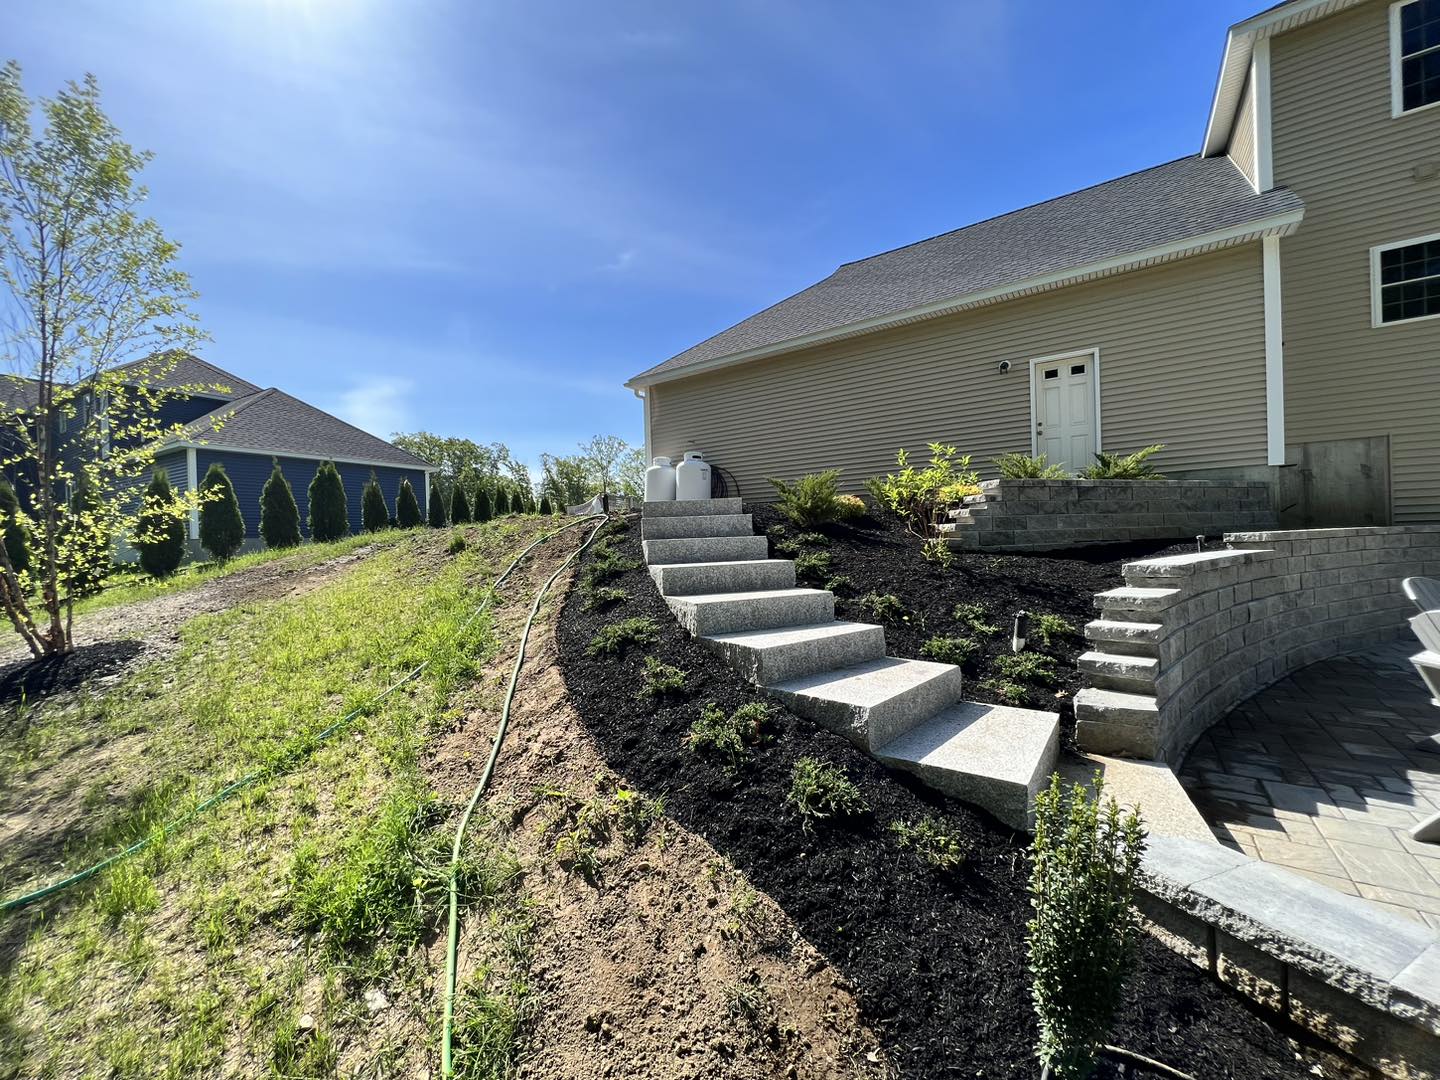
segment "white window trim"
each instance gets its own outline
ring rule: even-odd
[[[1391,99],[1392,118],[1414,115],[1440,106],[1440,100],[1408,110],[1403,109],[1401,18],[1401,10],[1419,0],[1396,0],[1389,8]]]
[[[1411,324],[1440,318],[1440,313],[1386,322],[1382,320],[1382,292],[1380,268],[1380,257],[1383,252],[1428,242],[1440,241],[1440,232],[1370,247],[1371,305],[1372,328],[1378,328]]]
[[[1030,359],[1028,367],[1030,416],[1031,457],[1039,454],[1039,441],[1037,431],[1037,403],[1035,391],[1036,379],[1036,366],[1087,357],[1090,364],[1094,418],[1094,440],[1096,453],[1103,451],[1101,418],[1100,375],[1100,347],[1077,350]]]

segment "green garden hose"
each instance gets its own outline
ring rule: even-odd
[[[452,1048],[455,991],[457,976],[459,921],[457,875],[464,834],[476,807],[488,787],[507,731],[512,706],[530,632],[542,601],[556,580],[593,542],[606,519],[602,516],[584,542],[571,553],[536,593],[520,639],[501,713],[489,756],[479,781],[458,824],[453,845],[449,877],[449,911],[444,1010],[441,1053],[443,1079],[448,1080],[454,1076]]]
[[[206,798],[184,813],[135,843],[89,867],[30,892],[0,901],[0,915],[13,912],[88,879],[146,848],[156,841],[172,834],[206,811],[262,779],[277,775],[331,737],[344,726],[403,686],[417,678],[428,668],[430,661],[426,660],[377,695],[345,715],[301,746],[297,752],[276,763],[251,772]],[[456,636],[463,635],[472,623],[489,608],[495,592],[529,553],[537,547],[563,532],[592,521],[594,517],[585,517],[556,529],[537,539],[520,552],[490,587],[481,603],[460,628]],[[586,545],[595,537],[593,532]]]

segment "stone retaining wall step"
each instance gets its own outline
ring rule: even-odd
[[[719,562],[743,560],[763,560],[768,558],[769,551],[768,540],[765,536],[748,535],[744,536],[708,537],[642,541],[642,548],[646,563],[651,565],[699,562]]]
[[[702,644],[720,654],[732,668],[753,684],[769,685],[854,665],[884,657],[886,646],[884,627],[877,625],[838,621],[805,626],[788,626],[775,629],[743,631],[700,638]]]
[[[704,594],[665,598],[683,629],[698,637],[748,630],[766,629],[831,621],[834,617],[835,596],[828,591],[798,588],[732,593]]]
[[[748,514],[727,514],[722,515],[642,517],[642,538],[646,540],[656,540],[686,538],[706,538],[753,535],[752,517]]]
[[[845,668],[815,674],[766,687],[793,711],[849,739],[869,751],[896,738],[960,699],[963,679],[959,667],[934,662],[886,657]]]
[[[795,563],[790,560],[763,559],[734,561],[651,564],[649,570],[663,596],[732,592],[746,592],[793,588],[796,584]]]
[[[1096,651],[1087,651],[1080,656],[1077,662],[1079,668],[1093,687],[1136,693],[1152,692],[1159,667],[1158,658]]]
[[[642,518],[650,518],[681,516],[702,516],[737,515],[742,513],[742,501],[740,497],[729,498],[657,502],[647,502],[642,505]]]

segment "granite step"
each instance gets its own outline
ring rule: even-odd
[[[961,670],[952,664],[884,657],[837,670],[827,671],[771,685],[766,688],[795,712],[869,750],[892,741],[959,700],[963,689]]]
[[[1088,751],[1101,754],[1121,754],[1144,758],[1155,758],[1157,751],[1158,705],[1154,695],[1131,693],[1086,686],[1077,692],[1074,699],[1077,744]]]
[[[678,517],[691,516],[722,516],[738,515],[742,513],[742,501],[740,497],[714,499],[694,500],[677,500],[658,502],[647,502],[642,504],[642,518]]]
[[[748,630],[772,629],[834,621],[835,596],[829,591],[801,588],[755,591],[666,597],[666,602],[682,627],[694,636],[705,637]]]
[[[795,563],[790,560],[763,559],[734,561],[650,564],[650,573],[662,595],[669,596],[757,591],[794,588],[796,584]]]
[[[1103,644],[1105,652],[1139,656],[1158,657],[1160,644],[1165,632],[1164,624],[1103,619],[1090,622],[1084,627],[1084,636],[1087,641]]]
[[[1118,588],[1097,594],[1094,600],[1094,606],[1112,617],[1113,613],[1128,612],[1152,614],[1164,611],[1182,598],[1182,590],[1175,588],[1128,587]]]
[[[1057,713],[962,701],[875,750],[875,757],[889,765],[913,773],[932,788],[980,807],[1014,830],[1031,830],[1035,795],[1046,784],[1057,763],[1059,739],[1059,717]]]
[[[643,540],[653,540],[745,536],[753,534],[752,516],[748,514],[722,514],[715,515],[642,517],[641,527]]]
[[[1159,668],[1158,658],[1097,651],[1087,651],[1078,658],[1077,665],[1091,687],[1139,694],[1152,693]]]
[[[773,629],[742,631],[699,638],[700,643],[721,655],[730,667],[750,682],[765,685],[775,684],[880,658],[885,655],[885,632],[882,626],[838,621],[802,626],[789,626]]]
[[[652,565],[703,562],[723,562],[767,559],[769,554],[768,538],[756,535],[686,538],[642,541],[642,547],[646,563]]]

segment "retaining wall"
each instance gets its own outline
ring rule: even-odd
[[[1059,480],[1003,479],[982,484],[982,494],[967,500],[950,533],[955,547],[970,550],[1047,550],[1141,539],[1188,539],[1200,534],[1216,536],[1227,530],[1271,528],[1277,524],[1269,482],[1232,480]]]
[[[1300,667],[1402,636],[1414,609],[1401,590],[1401,579],[1413,575],[1440,576],[1440,526],[1401,526],[1230,533],[1224,539],[1234,548],[1130,563],[1124,567],[1125,587],[1095,597],[1102,617],[1085,628],[1092,648],[1079,661],[1087,687],[1076,698],[1077,740],[1084,749],[1178,763],[1197,737],[1234,706]]]

